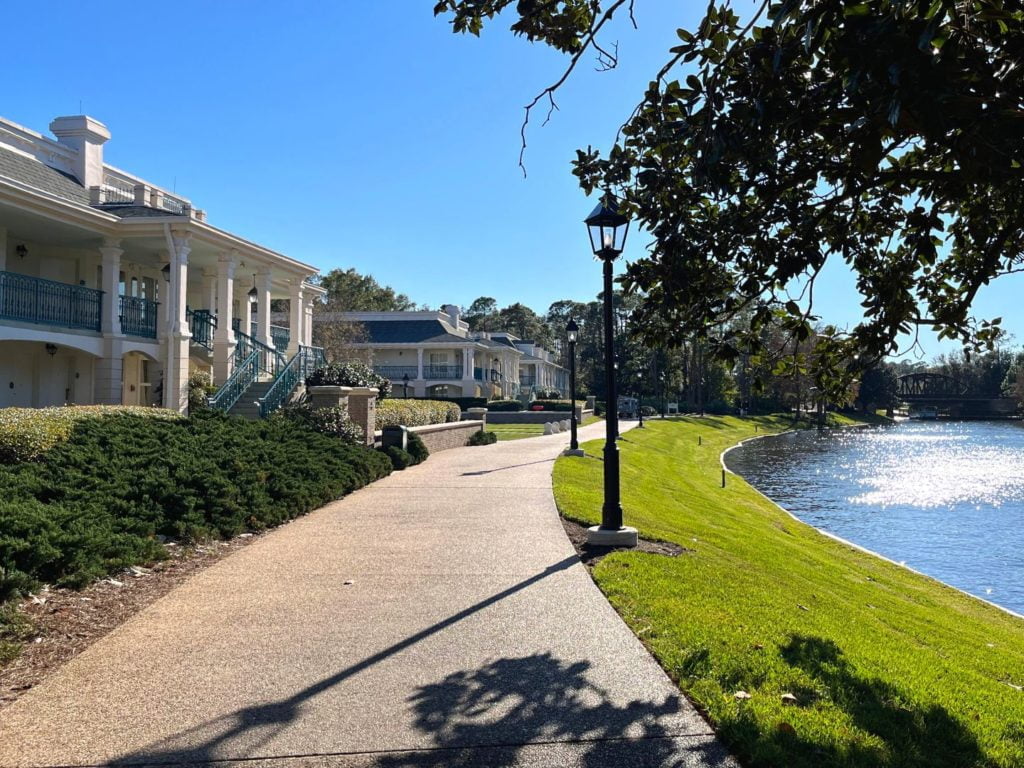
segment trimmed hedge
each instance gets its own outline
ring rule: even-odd
[[[423,440],[416,433],[407,433],[407,450],[415,464],[423,463],[429,456],[429,450]]]
[[[389,426],[404,426],[409,427],[443,423],[456,422],[461,420],[462,409],[454,402],[431,400],[388,399],[377,403],[376,414],[376,426],[379,430]]]
[[[458,404],[463,411],[473,408],[481,408],[486,407],[488,403],[487,398],[483,397],[447,397],[443,398],[412,398],[418,400],[438,400],[448,402],[452,402]]]
[[[37,409],[31,408],[0,408],[0,463],[13,463],[37,460],[56,446],[68,440],[79,423],[87,419],[99,419],[113,415],[128,414],[151,419],[178,420],[183,418],[179,413],[167,409],[132,406],[76,406]]]
[[[523,410],[523,406],[521,402],[517,400],[495,400],[487,403],[486,406],[488,411],[501,412],[510,412]]]
[[[391,462],[377,451],[347,444],[284,419],[246,421],[209,410],[188,419],[154,419],[128,412],[78,420],[68,440],[51,448],[39,461],[0,466],[0,600],[31,588],[37,581],[76,587],[129,565],[159,559],[165,555],[160,536],[192,541],[215,537],[227,538],[248,530],[259,530],[285,522],[389,474]]]
[[[428,458],[429,450],[421,438],[414,433],[407,433],[407,451],[395,445],[388,446],[380,450],[391,461],[393,469],[397,471],[403,470],[410,466],[420,464]]]
[[[535,410],[537,405],[542,407],[536,410],[550,411],[567,412],[572,411],[571,401],[567,399],[563,400],[536,400],[531,402],[528,407],[529,410]],[[577,405],[584,405],[586,401],[577,401]]]
[[[347,408],[338,406],[314,409],[307,401],[284,406],[272,415],[272,419],[284,419],[292,421],[322,434],[338,438],[351,445],[365,445],[365,437],[363,427],[349,419]]]

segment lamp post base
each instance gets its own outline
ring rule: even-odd
[[[570,448],[566,448],[561,455],[568,456],[572,456],[583,457],[586,455],[584,450],[579,448],[574,449]]]
[[[607,529],[600,526],[593,526],[588,528],[587,537],[587,544],[593,546],[618,547],[636,547],[638,543],[638,533],[636,528],[625,526],[618,529]]]

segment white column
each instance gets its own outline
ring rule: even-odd
[[[221,384],[231,375],[235,344],[235,339],[232,327],[233,313],[234,277],[236,265],[236,253],[232,251],[219,253],[218,262],[217,287],[217,324],[214,340],[214,369],[215,383]]]
[[[417,364],[418,368],[417,373],[417,379],[422,380],[424,379],[424,368],[423,364],[424,350],[421,348],[417,348]]]
[[[297,353],[300,345],[304,344],[304,325],[305,317],[303,284],[302,280],[296,280],[292,286],[289,302],[289,343],[287,353],[289,357]]]
[[[119,316],[120,311],[119,290],[120,258],[123,253],[118,240],[105,240],[103,245],[99,249],[102,259],[102,288],[104,292],[101,304],[101,329],[104,335],[121,335]]]
[[[257,299],[257,330],[256,337],[259,341],[268,346],[273,347],[270,331],[270,309],[272,276],[269,269],[263,269],[256,274]]]
[[[306,296],[303,301],[303,311],[304,317],[302,326],[303,330],[303,344],[307,346],[312,346],[313,324],[313,300],[312,296]]]
[[[186,233],[174,233],[172,239],[173,251],[170,255],[170,289],[169,293],[170,305],[166,357],[167,361],[164,372],[164,407],[181,412],[187,411],[188,399],[189,349],[190,334],[186,316],[186,292],[188,272],[188,256],[190,252],[190,236]]]

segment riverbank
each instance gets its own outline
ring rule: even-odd
[[[650,422],[644,431],[633,430],[621,443],[623,504],[627,524],[636,526],[645,537],[673,542],[688,550],[676,558],[622,551],[602,559],[592,573],[614,606],[682,688],[709,716],[723,740],[745,761],[766,766],[921,766],[1020,765],[1024,752],[1024,622],[942,584],[827,537],[796,520],[735,475],[721,489],[720,453],[743,439],[790,428],[790,419],[725,417]],[[563,514],[582,523],[600,522],[601,462],[563,457],[554,467],[556,499]],[[601,442],[586,444],[589,455],[600,456]]]

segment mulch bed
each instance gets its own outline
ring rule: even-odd
[[[79,590],[45,588],[20,604],[17,609],[31,624],[31,633],[19,656],[0,670],[0,709],[15,701],[24,693],[40,683],[45,677],[193,575],[257,540],[260,535],[245,534],[232,540],[188,547],[168,545],[169,558],[145,568],[135,567]]]
[[[583,563],[590,568],[594,567],[602,558],[613,552],[621,550],[636,551],[653,554],[675,557],[689,550],[674,543],[640,538],[637,547],[633,548],[601,546],[594,546],[587,543],[587,527],[563,518],[561,520],[566,533]]]

